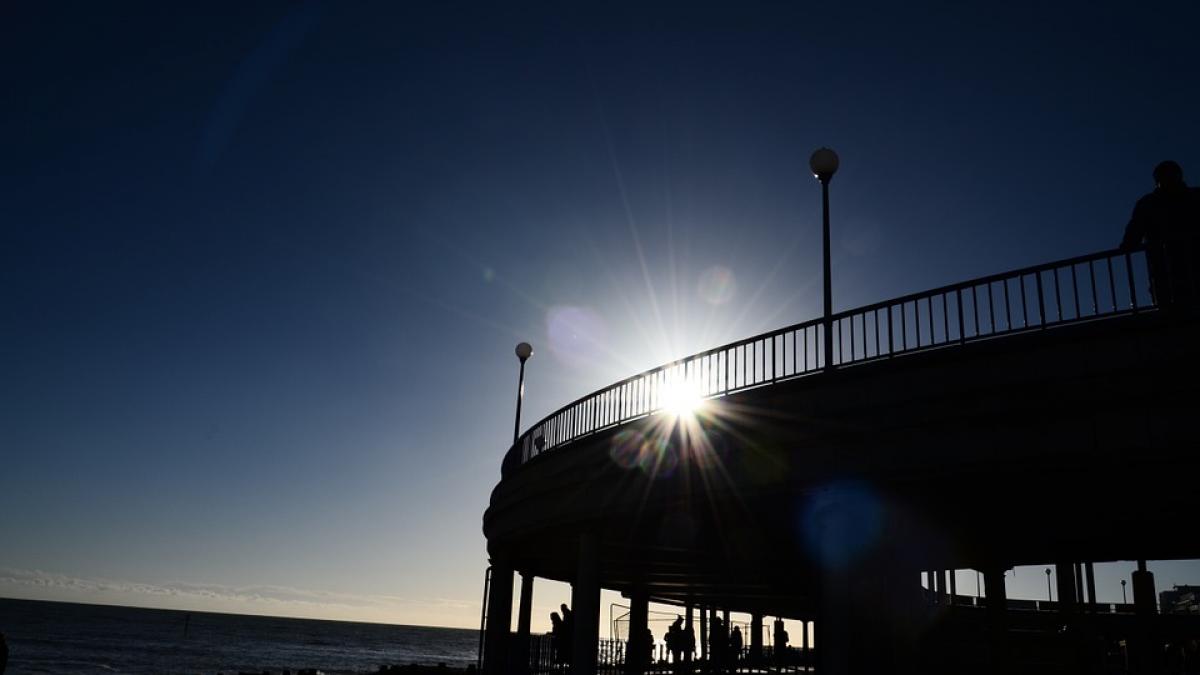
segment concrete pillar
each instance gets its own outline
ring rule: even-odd
[[[724,624],[726,637],[727,641],[732,635],[732,631],[733,627],[730,622],[730,612],[727,608],[722,611],[722,619]],[[731,668],[733,663],[736,663],[737,655],[732,654],[728,641],[725,648],[726,657]]]
[[[493,564],[488,600],[483,671],[486,675],[508,675],[508,643],[511,630],[512,609],[513,567],[501,564]]]
[[[517,637],[510,659],[517,673],[524,673],[528,671],[529,659],[531,617],[532,607],[534,575],[522,572],[521,577]]]
[[[714,653],[714,631],[718,617],[718,611],[715,605],[709,608],[710,615],[709,622],[709,655],[710,659],[714,659],[717,657]]]
[[[749,640],[751,665],[756,666],[761,662],[762,657],[763,637],[763,617],[761,613],[756,613],[752,615]]]
[[[1067,562],[1059,562],[1055,564],[1056,588],[1058,596],[1060,612],[1065,615],[1074,615],[1077,610],[1077,593],[1075,569],[1074,564]]]
[[[644,590],[635,590],[630,595],[630,608],[629,633],[626,648],[626,667],[625,672],[629,675],[642,675],[649,664],[651,646],[647,641],[645,637],[648,626],[648,596]]]
[[[985,599],[989,638],[990,663],[994,673],[1009,673],[1009,658],[1007,634],[1007,602],[1003,567],[989,566],[984,569]]]
[[[947,570],[947,575],[949,579],[949,596],[950,594],[949,604],[955,604],[955,596],[957,595],[956,574],[956,570]]]
[[[1157,614],[1157,609],[1154,577],[1152,572],[1148,572],[1147,563],[1143,560],[1138,560],[1138,570],[1132,573],[1132,577],[1135,611],[1138,615],[1146,616]]]
[[[851,590],[850,572],[845,565],[833,565],[827,567],[822,571],[819,594],[819,610],[816,618],[821,624],[821,648],[818,654],[819,661],[817,665],[821,675],[846,675],[850,672],[853,644],[855,640],[852,623],[852,605],[854,600]]]
[[[694,614],[694,604],[688,603],[686,607],[685,630],[685,636],[693,638],[695,637],[693,616]],[[691,645],[685,645],[684,652],[684,662],[689,665],[688,672],[690,672],[690,665],[693,660],[693,650]]]
[[[809,621],[805,623],[804,633],[805,639],[805,646],[803,652],[806,664],[812,667],[813,663],[812,653],[817,630],[815,621]]]
[[[599,564],[599,546],[597,534],[584,532],[579,539],[579,550],[575,582],[572,586],[572,612],[574,620],[572,647],[572,675],[596,675],[599,632],[600,608]]]
[[[1154,576],[1148,569],[1146,560],[1138,560],[1138,570],[1132,573],[1133,601],[1137,622],[1130,657],[1132,671],[1140,675],[1151,675],[1160,671],[1160,647],[1157,635],[1156,617],[1157,611]]]
[[[929,570],[929,576],[931,580],[930,589],[931,590],[934,605],[939,603],[940,587],[940,574],[934,570]]]
[[[700,611],[699,654],[702,661],[708,659],[708,607],[701,607]]]
[[[1097,602],[1095,581],[1094,566],[1093,562],[1086,562],[1085,566],[1086,586],[1089,605],[1089,612],[1094,612],[1098,611]]]

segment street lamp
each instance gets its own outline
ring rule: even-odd
[[[1122,589],[1123,604],[1127,604],[1126,587],[1127,581],[1123,579],[1120,581]]]
[[[825,369],[829,370],[833,368],[832,349],[832,326],[831,322],[832,308],[830,250],[829,189],[829,182],[839,166],[838,155],[831,149],[822,146],[810,156],[810,169],[822,185],[823,215],[823,269],[824,291],[824,333]]]
[[[1052,602],[1053,600],[1052,594],[1051,577],[1051,570],[1048,566],[1045,570],[1047,581],[1048,597],[1048,601]]]
[[[515,349],[515,353],[520,362],[519,384],[518,389],[514,427],[513,438],[513,444],[515,445],[519,436],[519,431],[524,384],[525,363],[533,355],[533,346],[526,342],[520,342]]]

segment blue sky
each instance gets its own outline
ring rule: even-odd
[[[657,6],[438,3],[434,5],[262,3],[245,6],[48,4],[0,9],[0,48],[6,105],[0,107],[0,431],[0,595],[195,605],[224,609],[465,626],[476,624],[485,554],[479,521],[510,435],[517,340],[533,342],[525,407],[528,422],[591,390],[669,359],[817,315],[820,307],[819,190],[806,169],[810,151],[829,144],[843,157],[833,188],[835,310],[966,278],[1115,246],[1135,200],[1150,189],[1153,164],[1173,157],[1200,183],[1193,31],[1200,13],[1193,3],[991,6],[822,3]]]

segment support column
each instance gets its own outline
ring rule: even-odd
[[[950,595],[949,604],[954,605],[956,601],[955,598],[957,594],[956,576],[956,570],[951,569],[947,571],[947,573],[949,580],[949,593]]]
[[[646,640],[646,633],[648,629],[648,594],[643,590],[637,590],[630,593],[630,609],[629,632],[626,649],[626,667],[625,672],[629,675],[642,675],[649,664],[651,644]]]
[[[1088,561],[1085,565],[1085,571],[1086,583],[1089,606],[1088,611],[1093,613],[1099,611],[1097,601],[1094,570],[1094,563]]]
[[[493,563],[488,600],[488,613],[486,619],[486,636],[483,671],[487,675],[507,675],[508,644],[511,630],[513,577],[514,571],[511,566]]]
[[[513,665],[513,669],[518,673],[527,673],[529,665],[530,633],[534,575],[522,572],[521,579],[517,636],[510,660]]]
[[[722,646],[726,660],[725,667],[732,668],[737,661],[738,656],[732,653],[730,645],[730,639],[732,635],[732,626],[730,622],[730,610],[724,609],[722,613],[726,643]]]
[[[1077,610],[1077,588],[1074,564],[1067,562],[1059,562],[1055,564],[1056,590],[1058,594],[1060,612],[1066,616],[1074,615]]]
[[[1133,602],[1137,619],[1134,642],[1130,660],[1133,671],[1139,675],[1150,675],[1159,672],[1160,659],[1159,654],[1160,650],[1155,623],[1157,611],[1153,573],[1148,570],[1146,560],[1138,560],[1138,570],[1132,573],[1132,581],[1134,598]]]
[[[806,642],[803,653],[806,663],[811,667],[815,666],[814,660],[812,655],[817,630],[815,621],[807,621],[805,625],[804,633]],[[812,634],[810,638],[809,633],[810,629]]]
[[[572,586],[572,612],[574,620],[572,647],[572,675],[596,675],[600,612],[599,562],[599,547],[597,534],[585,533],[579,537],[579,552],[575,582]]]
[[[809,621],[804,619],[799,620],[800,627],[799,636],[793,641],[799,655],[805,665],[809,665],[808,657],[810,653],[810,648],[808,634]]]
[[[816,619],[821,622],[821,648],[818,654],[819,661],[817,665],[821,675],[849,675],[851,665],[854,639],[852,621],[852,606],[853,601],[849,570],[843,565],[831,565],[822,570],[819,594],[819,609]]]
[[[763,629],[763,618],[761,613],[752,614],[749,644],[750,644],[750,660],[752,667],[757,667],[762,658],[762,653],[763,641],[762,637]]]
[[[693,660],[694,646],[693,642],[695,637],[693,614],[694,616],[694,607],[692,603],[688,603],[686,607],[685,632],[686,642],[684,646],[684,661],[688,668],[688,672],[690,672]]]
[[[1007,633],[1007,602],[1003,567],[990,566],[984,569],[985,599],[989,635],[990,661],[993,673],[1009,673],[1008,660],[1009,659]]]
[[[708,657],[708,607],[700,607],[700,631],[699,636],[700,640],[699,649],[699,656],[702,661],[706,661]]]

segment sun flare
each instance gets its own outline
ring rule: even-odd
[[[683,380],[676,380],[666,384],[661,394],[661,407],[663,411],[676,417],[691,417],[696,415],[704,405],[704,399],[697,384]]]

